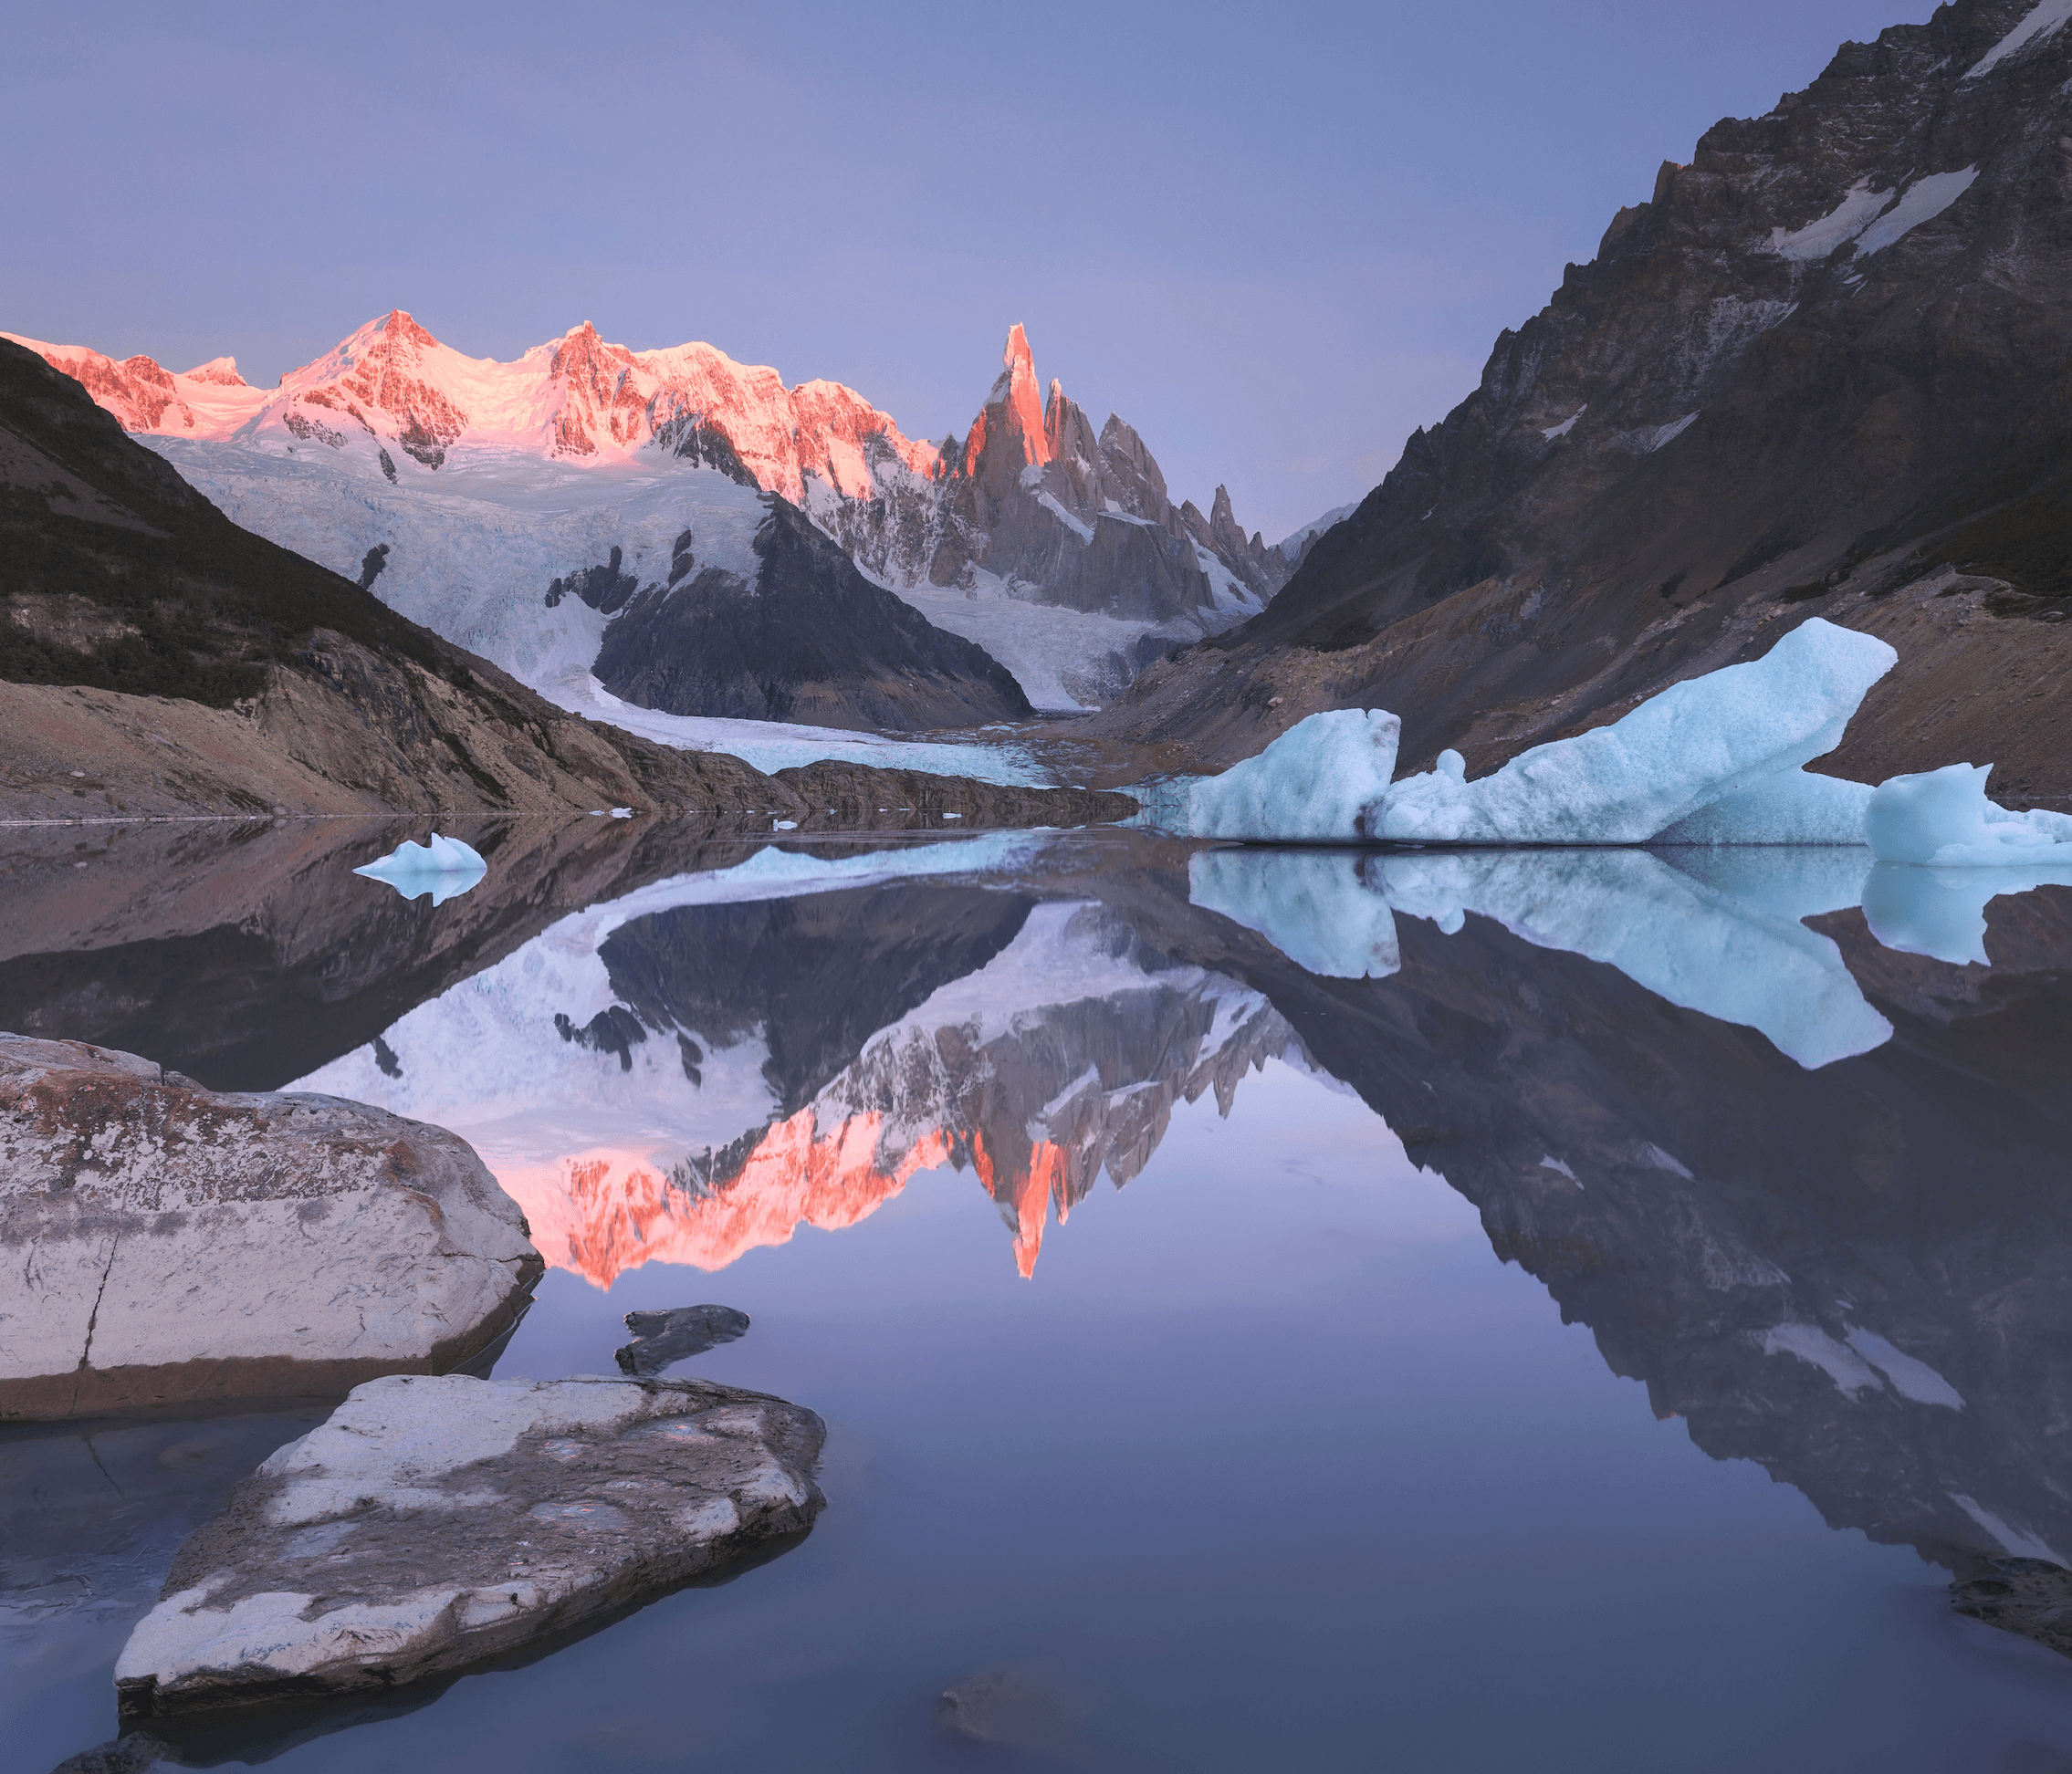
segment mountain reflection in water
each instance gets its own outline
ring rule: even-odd
[[[1244,1072],[1300,1047],[1260,996],[1156,953],[1101,905],[962,887],[895,887],[783,900],[665,907],[621,922],[605,907],[581,921],[610,932],[593,951],[603,979],[588,978],[564,925],[398,1021],[381,1040],[304,1079],[298,1087],[369,1101],[463,1132],[521,1205],[547,1260],[605,1287],[625,1268],[657,1259],[719,1269],[752,1247],[784,1242],[801,1223],[830,1230],[859,1221],[926,1169],[971,1170],[1010,1228],[1020,1273],[1033,1273],[1050,1212],[1062,1223],[1103,1173],[1124,1184],[1155,1152],[1174,1104],[1213,1090],[1225,1113]]]

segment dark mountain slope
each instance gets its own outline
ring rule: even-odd
[[[787,721],[846,728],[923,729],[1030,717],[1033,711],[1013,675],[977,644],[933,626],[918,611],[863,575],[847,554],[780,496],[766,495],[769,513],[753,540],[759,570],[752,582],[718,568],[707,568],[683,582],[638,591],[608,630],[593,670],[606,687],[627,701],[675,714]]]
[[[1668,683],[1755,652],[1808,614],[1895,635],[1904,659],[1829,767],[1863,776],[1946,762],[1966,747],[2037,796],[2072,793],[2072,749],[2053,686],[2072,661],[2072,639],[2058,623],[2072,603],[2072,29],[2060,26],[1993,58],[2033,9],[2020,0],[1963,0],[1867,45],[1847,44],[1818,79],[1762,119],[1716,124],[1686,166],[1663,165],[1649,202],[1618,213],[1591,265],[1571,267],[1546,309],[1496,344],[1479,389],[1431,432],[1414,434],[1387,480],[1316,545],[1267,611],[1152,670],[1093,730],[1188,746],[1203,764],[1227,763],[1316,708],[1379,704],[1404,715],[1407,766],[1456,745],[1480,771],[1533,744],[1608,720]]]

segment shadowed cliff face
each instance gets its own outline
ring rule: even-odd
[[[1012,675],[976,644],[931,625],[920,613],[860,573],[853,560],[795,507],[773,496],[753,547],[759,568],[753,581],[710,566],[681,584],[651,588],[634,594],[607,631],[593,670],[609,690],[637,704],[675,714],[790,721],[836,727],[916,730],[1027,717],[1033,711]]]
[[[2054,1559],[2072,1553],[2072,1506],[2062,1479],[2072,1414],[2072,1206],[2064,1187],[2072,1108],[2060,1080],[2072,1044],[2072,895],[2058,889],[1993,904],[1990,973],[1882,949],[1854,911],[1824,918],[1869,1000],[1896,1028],[1876,1050],[1808,1071],[1753,1032],[1665,1004],[1606,965],[1533,946],[1479,915],[1450,936],[1418,920],[1399,921],[1400,970],[1382,980],[1319,980],[1226,919],[1179,905],[1177,882],[1116,881],[1112,903],[1177,954],[1261,990],[1321,1065],[1359,1090],[1418,1158],[1477,1205],[1495,1250],[1537,1276],[1571,1320],[1589,1324],[1612,1370],[1645,1382],[1658,1414],[1684,1416],[1695,1443],[1716,1457],[1747,1457],[1808,1495],[1828,1520],[1947,1563],[2001,1549]]]
[[[1785,624],[1815,613],[1887,635],[1903,654],[1830,767],[1866,779],[1967,757],[1997,758],[2004,790],[2031,797],[2072,794],[2061,706],[2031,699],[2072,663],[2063,616],[2072,580],[2064,385],[2072,244],[2063,221],[2072,179],[2060,144],[2072,114],[2072,32],[2059,27],[1993,61],[2031,0],[1957,0],[1931,18],[1842,48],[1817,79],[1763,118],[1716,124],[1682,165],[1664,163],[1649,200],[1617,213],[1591,264],[1572,266],[1546,308],[1496,341],[1479,388],[1438,426],[1412,436],[1387,480],[1316,545],[1269,609],[1244,627],[1151,670],[1096,727],[1188,746],[1198,767],[1234,760],[1316,708],[1383,705],[1403,715],[1407,767],[1454,746],[1478,773],[1532,745],[1610,719],[1665,684],[1760,652]]]

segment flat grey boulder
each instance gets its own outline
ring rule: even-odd
[[[379,1373],[445,1372],[479,1352],[515,1324],[543,1269],[521,1212],[465,1141],[446,1131],[339,1099],[312,1095],[216,1093],[139,1057],[78,1043],[0,1035],[0,1257],[11,1278],[0,1294],[0,1421],[52,1418],[148,1405],[343,1393]]]
[[[808,1529],[825,1500],[812,1477],[825,1429],[813,1413],[767,1395],[702,1382],[590,1377],[551,1382],[494,1382],[454,1376],[382,1378],[357,1388],[323,1425],[273,1454],[176,1555],[162,1601],[134,1630],[116,1665],[119,1702],[130,1719],[411,1682],[472,1664],[654,1595],[764,1540]]]

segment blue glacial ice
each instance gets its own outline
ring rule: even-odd
[[[1470,844],[1560,844],[1859,842],[1865,788],[1805,774],[1802,766],[1835,748],[1865,694],[1897,662],[1887,642],[1814,618],[1785,635],[1762,658],[1672,685],[1606,727],[1529,749],[1490,776],[1470,782],[1456,753],[1430,772],[1389,783],[1379,772],[1393,767],[1393,715],[1343,710],[1308,717],[1253,758],[1188,789],[1185,825],[1193,835],[1324,842],[1385,840]]]
[[[1190,787],[1186,823],[1192,835],[1222,838],[1355,839],[1366,835],[1361,824],[1364,813],[1387,795],[1397,759],[1401,723],[1388,712],[1345,709],[1310,715],[1256,756]]]
[[[487,865],[480,854],[465,842],[434,832],[424,846],[405,839],[389,854],[351,872],[386,882],[408,901],[429,893],[434,907],[472,889],[483,879]]]
[[[1933,771],[1889,777],[1868,798],[1863,836],[1879,861],[1952,868],[2031,862],[2072,862],[2072,816],[2041,810],[2012,812],[1987,799],[1983,787],[1992,767],[1953,764]]]

